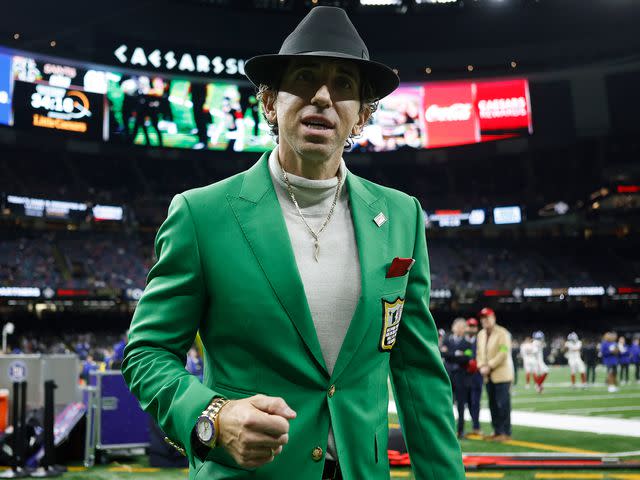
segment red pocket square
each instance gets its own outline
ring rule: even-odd
[[[407,274],[414,264],[415,260],[411,258],[401,258],[397,257],[393,259],[392,263],[387,272],[386,278],[398,277]]]

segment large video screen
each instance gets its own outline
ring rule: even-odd
[[[107,96],[110,107],[110,139],[117,142],[162,147],[240,151],[264,151],[273,147],[274,143],[252,87],[245,87],[226,82],[197,82],[154,76],[139,76],[110,74],[108,83]]]
[[[106,115],[105,79],[106,73],[43,61],[21,56],[13,56],[11,69],[12,93],[10,120],[8,124],[21,129],[35,129],[43,131],[59,132],[96,140],[108,140],[108,130],[105,125]]]
[[[0,52],[0,125],[37,130],[133,145],[187,149],[261,152],[271,149],[275,144],[252,85],[238,80],[188,79],[167,73],[149,75],[86,67],[75,62],[51,61],[34,56],[14,55]],[[379,108],[354,144],[352,151],[375,152],[455,146],[529,135],[533,132],[528,80],[523,79],[488,81],[433,82],[420,84],[401,84],[397,90],[379,102]]]
[[[11,91],[11,56],[0,53],[0,125],[11,125],[11,100],[12,96]]]
[[[411,86],[402,86],[380,101],[379,108],[353,149],[365,151],[389,151],[404,147],[421,148],[435,148],[462,145],[527,135],[533,133],[527,79],[500,81],[435,82]]]

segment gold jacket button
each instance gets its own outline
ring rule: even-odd
[[[320,447],[318,446],[314,448],[312,452],[312,456],[313,460],[317,462],[321,460],[323,456],[323,449]]]
[[[331,399],[333,397],[336,391],[336,389],[335,385],[331,385],[329,389],[328,390],[328,395]]]

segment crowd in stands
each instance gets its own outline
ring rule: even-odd
[[[617,284],[624,281],[634,282],[640,271],[636,269],[640,264],[627,263],[612,250],[595,254],[594,250],[564,244],[524,245],[514,242],[507,244],[474,244],[460,240],[433,239],[428,242],[431,271],[432,288],[469,289],[508,289],[534,287],[550,287],[587,286]],[[29,286],[63,288],[144,288],[148,271],[155,261],[154,233],[93,231],[62,231],[40,233],[18,232],[5,234],[10,238],[0,241],[0,286]]]
[[[84,383],[88,383],[90,372],[95,371],[103,371],[107,369],[120,369],[124,355],[124,351],[126,344],[126,334],[88,332],[90,333],[71,333],[59,335],[25,332],[8,344],[7,353],[16,354],[77,354],[81,362],[81,369],[79,373],[79,380]],[[202,382],[203,375],[203,363],[199,349],[194,345],[188,353],[185,365],[186,370],[199,377]]]
[[[146,276],[152,264],[153,240],[145,236],[108,232],[83,232],[51,231],[44,233],[22,231],[19,236],[14,233],[14,237],[0,242],[0,286],[11,287],[92,288],[126,288],[135,287],[144,288]]]

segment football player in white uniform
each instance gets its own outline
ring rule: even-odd
[[[587,385],[586,380],[586,370],[585,365],[581,357],[582,343],[579,339],[578,335],[574,332],[571,332],[568,336],[563,349],[569,365],[571,373],[571,383],[573,388],[577,387],[575,381],[576,377],[576,373],[580,373],[581,376],[582,388],[586,388]]]
[[[526,381],[525,386],[526,390],[530,388],[530,382],[532,374],[535,375],[537,359],[536,354],[535,348],[532,342],[532,337],[526,337],[520,346],[520,354],[522,358]]]
[[[542,393],[543,389],[543,383],[547,376],[549,369],[544,360],[544,355],[545,337],[543,331],[537,331],[532,334],[533,339],[532,343],[535,354],[535,360],[533,377],[536,385],[536,389],[538,393]]]

